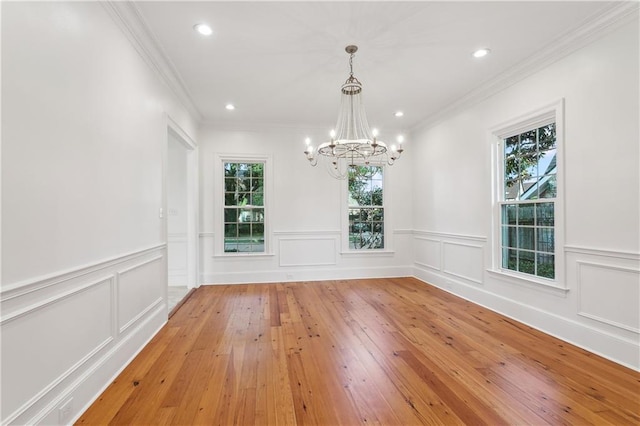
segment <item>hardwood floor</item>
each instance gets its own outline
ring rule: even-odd
[[[391,425],[444,424],[494,425],[505,424],[572,424],[619,425],[640,424],[640,374],[411,278],[200,287],[173,316],[168,323],[79,420],[77,424],[287,425],[304,424],[342,425],[371,424]]]

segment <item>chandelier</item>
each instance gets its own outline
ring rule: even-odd
[[[330,132],[330,140],[321,144],[315,149],[311,144],[311,138],[306,138],[306,149],[304,153],[312,166],[316,166],[319,161],[325,162],[330,173],[334,178],[343,179],[347,177],[350,169],[360,165],[393,165],[403,152],[402,144],[403,140],[402,136],[398,136],[398,145],[392,145],[388,147],[386,143],[377,139],[378,133],[376,129],[370,129],[367,120],[361,95],[362,89],[362,84],[353,74],[353,58],[358,46],[350,45],[344,49],[349,55],[349,76],[341,88],[341,106],[337,122],[336,128]]]

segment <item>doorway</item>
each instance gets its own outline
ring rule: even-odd
[[[195,145],[177,126],[169,124],[167,135],[167,151],[165,173],[166,220],[167,266],[168,285],[167,294],[167,307],[169,315],[183,302],[192,289],[198,287],[197,274],[197,176],[197,149]]]

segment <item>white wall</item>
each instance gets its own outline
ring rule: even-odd
[[[413,201],[415,274],[422,279],[621,363],[639,369],[640,361],[638,348],[640,284],[639,209],[639,66],[638,25],[637,19],[480,103],[457,112],[435,124],[426,126],[412,135],[415,151],[411,156],[416,174]],[[491,128],[562,98],[565,102],[565,160],[563,165],[565,181],[565,219],[563,233],[566,246],[557,248],[558,255],[564,259],[566,273],[557,278],[569,291],[557,291],[492,274],[492,207],[491,142],[488,135]]]
[[[2,423],[70,423],[166,320],[166,244],[163,220],[158,217],[163,204],[163,159],[167,145],[167,123],[169,118],[192,136],[196,124],[165,82],[158,78],[107,6],[96,2],[2,2],[2,281],[0,289],[2,308]]]
[[[341,255],[341,188],[346,182],[333,179],[322,166],[312,168],[303,155],[305,130],[285,128],[271,128],[256,130],[222,130],[213,125],[202,127],[200,134],[201,208],[201,260],[202,282],[210,284],[241,282],[263,282],[387,276],[405,276],[411,274],[411,212],[410,206],[411,184],[411,163],[403,158],[394,166],[387,169],[387,215],[391,219],[388,246],[392,252],[383,254]],[[273,171],[270,197],[267,201],[270,213],[267,219],[271,221],[271,256],[220,255],[214,249],[221,232],[216,229],[216,220],[221,220],[221,204],[216,204],[215,193],[221,186],[221,172],[216,157],[227,154],[242,155],[261,155],[270,157]],[[411,144],[407,143],[407,152],[411,151]]]
[[[167,237],[168,245],[168,278],[170,286],[187,286],[187,230],[187,208],[188,204],[187,191],[187,148],[178,141],[175,136],[169,134],[167,161],[167,219],[168,233]]]

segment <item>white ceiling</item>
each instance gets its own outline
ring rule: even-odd
[[[506,81],[516,73],[525,73],[545,60],[545,53],[561,45],[611,7],[611,3],[578,1],[555,2],[450,2],[190,2],[136,2],[138,11],[156,42],[170,63],[204,121],[226,125],[299,125],[328,130],[335,125],[340,98],[340,86],[348,76],[348,57],[343,48],[349,44],[357,44],[359,49],[354,60],[354,74],[363,84],[363,96],[369,123],[381,129],[408,130],[497,81]],[[215,33],[207,38],[195,32],[192,26],[202,22],[209,24]],[[480,61],[470,54],[479,47],[489,47],[493,53]],[[237,106],[235,111],[224,110],[229,101]],[[397,118],[392,114],[397,110],[404,111],[405,117]]]

